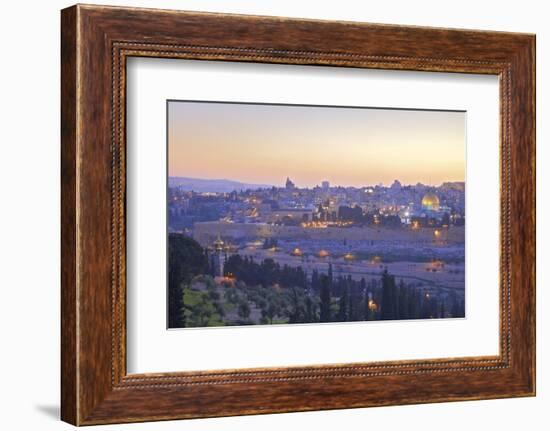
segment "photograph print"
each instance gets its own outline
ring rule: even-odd
[[[257,325],[273,325],[465,318],[465,111],[454,111],[168,100],[167,105],[168,150],[167,171],[167,321],[168,329]]]

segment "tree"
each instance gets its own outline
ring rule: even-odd
[[[288,293],[289,304],[289,308],[287,312],[289,319],[289,323],[300,323],[300,317],[303,311],[301,307],[299,299],[297,290],[295,286],[291,286]]]
[[[281,305],[278,296],[275,292],[268,291],[266,308],[262,310],[262,316],[266,318],[271,325],[273,323],[273,319],[281,312]]]
[[[407,319],[412,318],[409,316],[408,299],[408,295],[407,289],[408,290],[402,278],[399,283],[398,292],[398,319]]]
[[[201,327],[208,326],[210,319],[216,310],[214,304],[208,300],[207,295],[201,295],[200,299],[193,307],[190,314],[190,324],[187,326],[194,327]]]
[[[318,321],[317,312],[316,310],[317,306],[312,297],[308,295],[305,299],[305,315],[306,323],[314,323]]]
[[[369,305],[369,293],[367,288],[367,284],[365,278],[361,278],[360,285],[360,289],[362,297],[363,303],[363,320],[367,321],[368,320],[372,320],[370,319],[371,315]]]
[[[420,310],[421,316],[419,316],[423,319],[433,318],[432,311],[432,300],[430,295],[429,292],[423,292],[421,306],[421,312]]]
[[[446,316],[446,312],[445,301],[442,299],[441,299],[439,308],[439,317],[441,318],[445,318]]]
[[[320,322],[331,322],[331,297],[330,284],[329,277],[323,274],[320,277]]]
[[[168,322],[170,328],[176,328],[185,327],[185,320],[183,294],[184,285],[189,284],[192,278],[197,275],[207,272],[208,264],[206,255],[202,247],[194,240],[181,234],[171,233],[168,238],[168,297]]]
[[[349,290],[347,282],[344,282],[343,288],[341,294],[339,301],[339,308],[337,316],[338,321],[344,322],[349,320],[349,301],[350,303],[349,294]]]
[[[312,272],[311,279],[311,290],[316,294],[318,294],[320,290],[320,284],[318,271],[314,269]]]
[[[238,308],[238,314],[243,320],[247,320],[249,318],[250,314],[250,308],[249,303],[245,300],[243,300],[239,303]]]
[[[386,268],[382,275],[382,293],[381,316],[381,320],[392,320],[397,318],[397,300],[395,280],[388,272]]]
[[[409,304],[410,313],[413,319],[418,319],[422,318],[421,310],[422,304],[422,297],[423,299],[422,291],[419,289],[414,289],[413,294],[412,292],[411,300]]]
[[[463,317],[465,316],[465,312],[464,301],[459,301],[458,297],[454,291],[452,291],[451,296],[451,317]]]
[[[363,288],[362,284],[355,281],[351,279],[349,275],[348,280],[350,287],[349,312],[349,321],[358,321],[362,320],[362,311],[360,305],[364,289]]]

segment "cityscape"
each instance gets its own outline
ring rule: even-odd
[[[303,324],[416,319],[465,318],[465,185],[463,173],[435,184],[430,181],[410,184],[395,178],[387,183],[349,184],[349,166],[341,176],[335,171],[311,172],[311,176],[320,175],[317,182],[301,174],[314,159],[302,160],[304,168],[298,172],[289,172],[277,181],[262,174],[253,175],[254,169],[242,170],[243,176],[230,178],[221,171],[219,178],[182,175],[193,170],[170,162],[181,147],[189,148],[189,139],[179,141],[174,133],[169,136],[168,217],[168,328],[287,324]],[[201,103],[202,107],[219,108],[226,115],[240,106]],[[276,118],[287,106],[268,106],[269,119]],[[196,104],[173,102],[192,112]],[[347,184],[335,183],[328,178],[347,178]],[[216,142],[223,146],[223,126]],[[203,158],[206,162],[217,157],[211,153]],[[277,168],[273,174],[279,174],[280,161],[275,161]],[[396,111],[386,111],[381,114],[392,116]],[[430,176],[423,165],[421,175]],[[389,170],[400,178],[392,165]],[[289,157],[301,157],[294,151]],[[241,111],[238,117],[248,119]]]

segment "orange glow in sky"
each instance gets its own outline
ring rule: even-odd
[[[295,105],[266,105],[170,101],[168,105],[168,164],[169,176],[211,179],[228,179],[249,183],[282,186],[288,175],[299,187],[312,187],[327,179],[332,185],[363,186],[383,183],[387,185],[397,178],[404,184],[423,183],[437,185],[445,181],[465,181],[465,113],[450,111],[427,111],[303,106]]]

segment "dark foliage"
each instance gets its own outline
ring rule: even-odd
[[[191,281],[194,276],[207,272],[208,268],[206,255],[202,247],[194,240],[181,234],[171,233],[168,237],[168,311],[169,320],[168,325],[171,328],[185,327],[185,320],[183,310],[184,305],[183,300],[183,286]]]
[[[324,275],[320,275],[320,322],[331,322],[331,282],[328,276]]]

